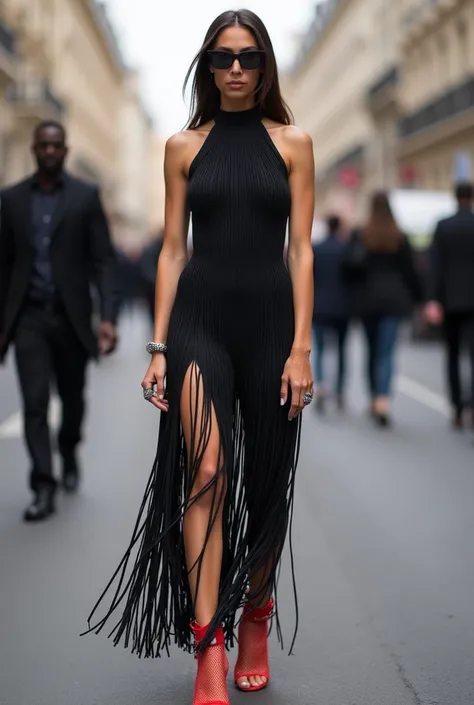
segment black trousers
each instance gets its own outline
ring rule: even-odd
[[[43,485],[56,486],[53,471],[51,441],[47,415],[51,386],[55,385],[62,404],[62,415],[58,441],[59,450],[63,458],[72,453],[81,439],[81,428],[85,410],[84,393],[86,371],[89,355],[81,343],[61,307],[56,305],[36,305],[26,304],[21,314],[14,336],[15,356],[23,403],[24,427],[26,444],[31,460],[30,487],[35,492]]]
[[[458,413],[462,412],[466,402],[474,408],[474,311],[463,313],[449,313],[445,314],[444,330],[447,353],[446,364],[447,362],[447,375],[451,402],[454,408]],[[466,399],[462,389],[460,367],[462,349],[465,344],[467,348],[470,361],[471,373],[471,387],[469,399]]]

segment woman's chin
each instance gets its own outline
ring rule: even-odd
[[[248,90],[247,86],[238,87],[226,86],[222,93],[225,98],[232,101],[248,102],[252,95]]]

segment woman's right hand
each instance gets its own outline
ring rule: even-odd
[[[165,355],[161,353],[154,353],[152,360],[141,384],[143,390],[153,388],[155,393],[149,400],[155,407],[166,413],[169,409],[169,403],[165,396],[165,389],[164,382],[166,375],[167,365]]]

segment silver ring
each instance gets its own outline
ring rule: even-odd
[[[306,393],[303,398],[303,403],[305,406],[311,404],[311,403],[313,400],[313,395],[310,393]]]
[[[153,388],[146,388],[148,389],[143,389],[143,395],[144,399],[149,401],[155,394],[155,392]]]

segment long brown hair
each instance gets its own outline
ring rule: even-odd
[[[192,86],[192,93],[190,109],[190,117],[186,127],[190,129],[194,129],[214,119],[220,108],[220,92],[215,84],[213,76],[209,69],[209,63],[206,52],[214,47],[218,36],[224,29],[234,26],[240,26],[250,31],[254,37],[259,49],[265,51],[265,61],[264,70],[256,92],[255,99],[256,104],[260,106],[263,116],[283,124],[291,124],[293,117],[281,95],[276,60],[272,44],[267,30],[261,19],[254,13],[246,8],[238,11],[225,11],[215,19],[207,31],[203,45],[194,59],[186,75],[183,89],[184,93],[194,68],[195,70]]]
[[[389,252],[395,252],[400,247],[402,240],[402,234],[396,222],[392,211],[387,193],[383,191],[378,191],[373,194],[371,204],[371,211],[369,219],[363,230],[363,239],[368,249],[372,251]]]

